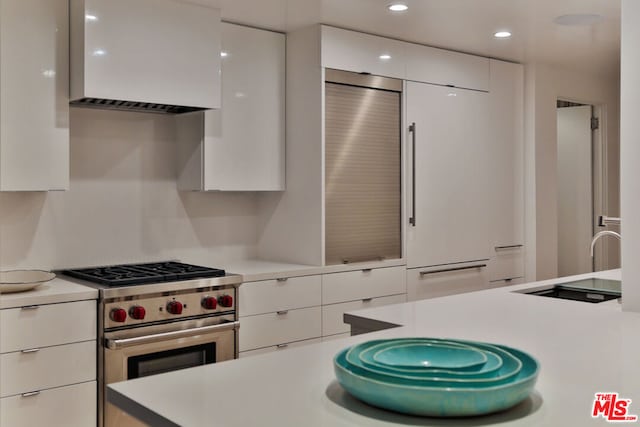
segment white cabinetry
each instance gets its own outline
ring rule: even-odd
[[[406,96],[407,122],[413,124],[409,142],[411,163],[408,180],[410,198],[408,212],[412,222],[407,227],[407,266],[411,268],[489,259],[491,253],[489,245],[489,217],[488,201],[491,169],[493,161],[487,149],[489,95],[483,92],[412,82],[408,82]]]
[[[488,195],[489,208],[491,259],[489,266],[489,280],[494,281],[524,277],[524,216],[523,165],[524,161],[523,146],[523,65],[494,60],[490,60],[491,73],[489,98],[490,102],[489,119],[491,134],[487,147],[492,163],[489,177],[491,190]]]
[[[449,51],[416,44],[407,44],[405,49],[406,67],[406,79],[414,81],[487,91],[489,90],[489,59],[472,55]]]
[[[10,426],[29,426],[50,424],[52,420],[59,420],[63,417],[65,426],[94,426],[97,418],[96,351],[96,325],[97,317],[95,300],[30,306],[0,310],[0,424]]]
[[[407,297],[409,301],[432,298],[485,289],[488,287],[488,280],[485,262],[476,262],[474,263],[464,263],[457,265],[453,265],[438,267],[411,269],[407,270]]]
[[[280,191],[285,189],[284,163],[285,155],[285,34],[262,30],[222,22],[222,109],[178,116],[178,138],[179,168],[178,187],[183,190],[262,191]]]
[[[321,334],[321,276],[288,277],[282,277],[278,279],[243,283],[240,287],[239,294],[239,312],[241,328],[239,334],[239,348],[242,353],[253,350],[267,348],[274,349],[287,347],[294,342],[320,338]]]
[[[68,86],[69,78],[68,65],[69,59],[68,0],[0,0],[0,191],[31,191],[64,190],[69,188],[69,103]]]

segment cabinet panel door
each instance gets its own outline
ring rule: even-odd
[[[285,159],[285,34],[222,23],[222,82],[222,109],[205,111],[204,164],[204,190],[249,191],[273,191],[285,189],[284,163]]]
[[[489,288],[488,278],[485,264],[475,263],[470,263],[456,266],[442,266],[442,268],[420,268],[407,270],[407,286],[408,290],[407,297],[408,301],[413,301],[434,298],[468,292],[477,291]],[[445,271],[445,270],[455,268],[464,268],[464,269]]]
[[[489,176],[492,165],[487,147],[488,121],[488,93],[412,82],[407,82],[406,112],[408,124],[415,123],[414,131],[408,135],[408,149],[410,161],[408,182],[409,204],[408,212],[411,217],[415,207],[415,225],[409,224],[407,228],[407,255],[408,267],[415,267],[487,259],[490,255],[488,209]],[[415,200],[411,197],[415,187]]]
[[[405,79],[405,53],[406,43],[386,38],[326,26],[322,26],[322,50],[321,65],[326,68],[330,68],[361,73],[369,73],[375,75]]]
[[[3,0],[1,5],[0,26],[0,191],[21,191],[65,190],[69,185],[69,63],[68,0]]]
[[[299,308],[303,308],[321,305],[321,275],[296,277],[244,283],[239,287],[239,313],[241,317]]]
[[[19,395],[0,399],[0,426],[15,427],[51,426],[65,425],[63,427],[88,427],[96,425],[97,413],[97,385],[94,381],[79,384],[46,390],[34,395],[28,396]]]
[[[407,80],[444,85],[452,85],[456,87],[489,91],[489,59],[481,57],[415,44],[406,43]]]
[[[97,309],[95,300],[75,302],[0,310],[0,353],[12,352],[22,350],[90,340],[96,340],[97,322]]]

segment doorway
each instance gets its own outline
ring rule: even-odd
[[[589,250],[591,241],[597,225],[597,216],[602,212],[601,205],[603,188],[602,183],[602,155],[596,148],[599,134],[599,122],[596,116],[596,106],[562,100],[557,100],[557,177],[558,259],[558,277],[591,272],[595,270],[597,258],[602,256],[602,250],[598,250],[595,257],[591,257]]]

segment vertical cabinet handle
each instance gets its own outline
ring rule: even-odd
[[[409,131],[412,135],[412,191],[412,200],[411,217],[409,218],[409,222],[414,228],[416,225],[416,125],[414,121],[409,127]]]

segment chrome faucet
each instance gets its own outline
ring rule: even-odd
[[[621,240],[621,235],[618,233],[614,231],[608,230],[604,230],[606,231],[601,231],[596,234],[593,238],[591,243],[590,252],[592,258],[594,255],[594,250],[595,244],[599,238],[600,238],[606,235],[610,235],[615,237],[619,240]]]

